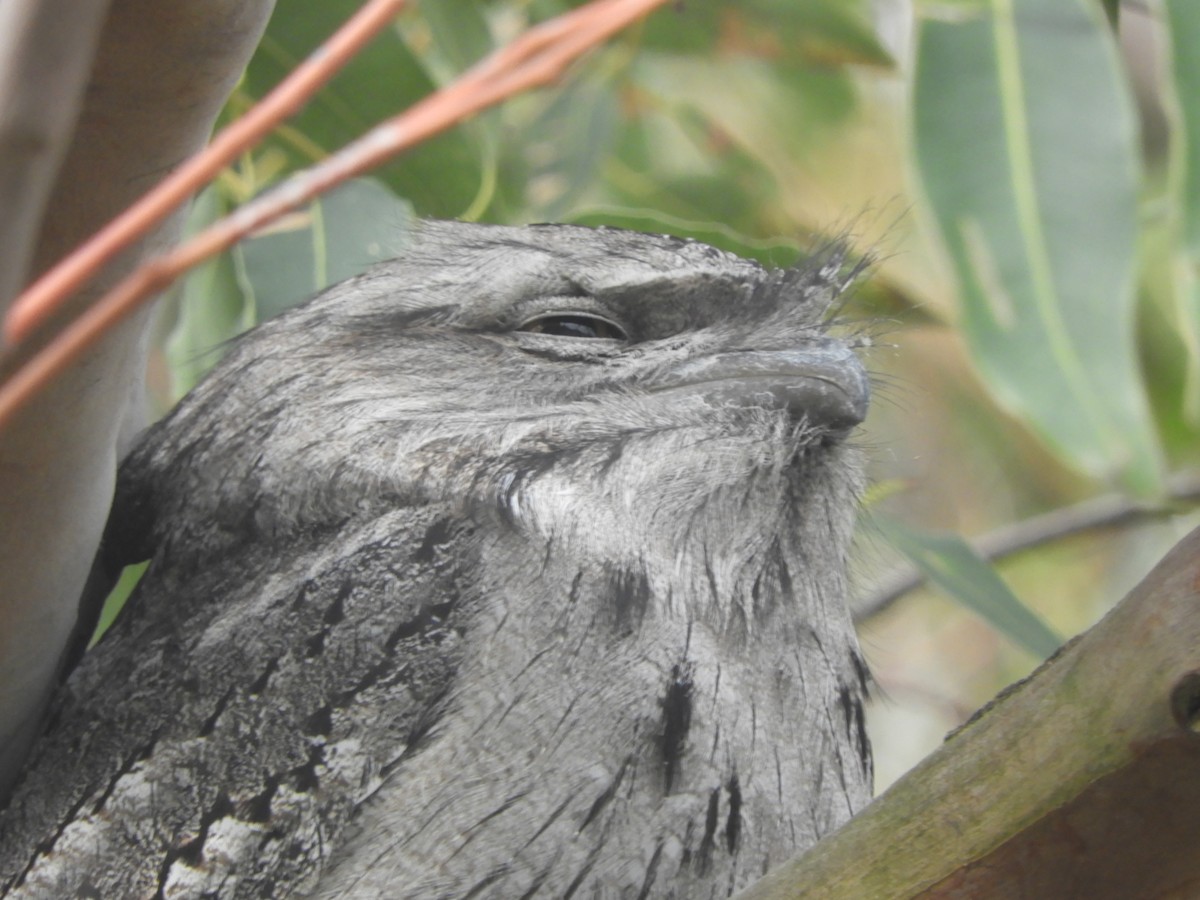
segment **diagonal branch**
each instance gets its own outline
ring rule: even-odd
[[[402,9],[407,0],[371,0],[254,108],[214,138],[208,148],[188,161],[24,292],[4,319],[4,336],[9,343],[20,343],[41,325],[75,292],[99,271],[115,255],[148,232],[220,173],[221,169],[264,138],[276,125],[296,112]]]
[[[530,30],[515,42],[492,55],[447,87],[436,92],[398,116],[378,126],[334,156],[298,174],[166,254],[145,264],[109,291],[0,385],[0,428],[109,329],[129,315],[190,268],[226,248],[271,221],[347,179],[369,169],[478,112],[524,90],[553,83],[573,61],[626,26],[650,13],[668,0],[597,0]]]
[[[1200,621],[1194,612],[1200,602],[1200,528],[1185,537],[1124,600],[1095,627],[1067,645],[1026,680],[1005,690],[941,747],[839,830],[801,857],[780,865],[739,896],[737,900],[779,900],[803,897],[843,900],[871,897],[1192,897],[1200,880],[1200,858],[1193,852],[1200,821]]]
[[[64,70],[87,73],[81,108],[70,124],[67,149],[43,148],[57,157],[47,199],[29,220],[33,251],[1,247],[0,280],[13,278],[18,288],[32,272],[44,272],[206,143],[218,113],[264,31],[274,0],[110,0],[94,50],[86,50],[97,11],[91,0],[63,4],[55,0],[0,0],[0,54],[23,55],[34,64],[19,70],[36,81],[16,85],[26,134],[58,140],[63,124],[68,91],[37,94],[65,77]],[[76,616],[79,598],[108,514],[118,456],[142,423],[146,317],[137,315],[105,337],[42,393],[37,404],[0,432],[0,803],[34,735]],[[134,268],[139,260],[178,238],[183,218],[176,212],[110,260],[104,271],[70,299],[64,321]],[[0,180],[39,179],[46,173],[23,167],[20,154],[0,155]],[[52,330],[47,328],[0,361],[5,366],[31,355]],[[38,29],[9,29],[24,13],[52,17]],[[0,204],[6,227],[15,210]],[[13,125],[11,98],[0,99]],[[38,66],[49,69],[45,79],[37,83]]]

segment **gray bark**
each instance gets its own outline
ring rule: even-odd
[[[207,141],[213,122],[254,49],[273,5],[273,0],[211,0],[163,3],[158,0],[114,0],[110,3],[0,0],[0,182],[0,310],[7,309],[14,291],[44,271],[122,211]],[[0,803],[5,798],[40,721],[76,617],[76,606],[109,511],[118,460],[143,422],[146,312],[117,327],[0,432]],[[117,259],[70,303],[76,313],[146,257],[179,238],[181,213],[163,223]],[[46,66],[56,70],[53,79],[39,77]]]

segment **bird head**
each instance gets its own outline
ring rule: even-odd
[[[505,227],[428,221],[415,230],[403,254],[329,290],[241,339],[206,382],[190,395],[135,455],[159,506],[238,538],[248,528],[269,537],[301,525],[344,518],[371,505],[439,501],[492,505],[515,524],[560,534],[578,519],[581,502],[634,541],[690,515],[717,492],[741,489],[759,473],[782,473],[840,452],[840,444],[867,411],[868,379],[852,348],[829,333],[828,313],[859,269],[835,246],[795,269],[773,270],[704,244],[667,236],[563,225]]]

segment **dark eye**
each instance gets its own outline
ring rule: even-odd
[[[591,314],[571,313],[569,314],[551,314],[539,316],[529,320],[518,327],[519,331],[555,336],[578,338],[596,338],[623,341],[627,340],[627,335],[621,327],[606,319]]]

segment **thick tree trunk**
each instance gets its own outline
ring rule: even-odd
[[[205,143],[217,114],[259,40],[274,0],[215,0],[163,3],[152,0],[59,3],[54,0],[7,0],[0,13],[0,179],[0,208],[5,210],[0,247],[0,309],[6,308],[16,290],[99,228]],[[148,312],[118,328],[0,434],[0,799],[6,794],[36,728],[76,618],[77,606],[110,506],[118,456],[144,422],[141,387],[145,353],[143,338]],[[81,304],[124,274],[142,257],[177,238],[182,216],[176,216],[134,247],[76,300]]]

